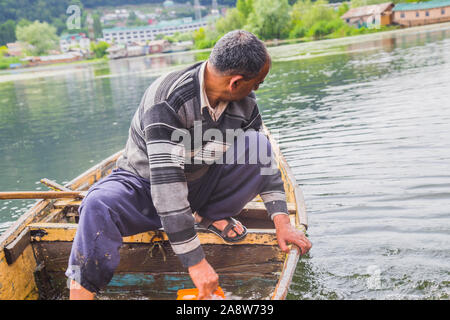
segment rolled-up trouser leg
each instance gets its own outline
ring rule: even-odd
[[[245,205],[255,197],[262,192],[276,189],[284,192],[283,184],[281,179],[279,170],[273,167],[274,161],[270,143],[265,135],[259,132],[253,131],[246,131],[245,145],[235,141],[233,148],[233,152],[227,152],[224,163],[212,165],[204,178],[191,184],[191,189],[197,190],[190,192],[190,202],[194,211],[197,211],[200,216],[215,220],[219,220],[239,214]]]
[[[73,244],[66,276],[74,280],[91,292],[97,292],[108,284],[119,263],[119,249],[122,244],[122,237],[160,228],[161,224],[151,200],[149,182],[123,170],[115,170],[111,175],[101,180],[90,189],[87,195],[83,200],[79,209],[80,217],[78,228]]]

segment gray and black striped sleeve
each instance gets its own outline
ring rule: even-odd
[[[205,256],[194,228],[194,220],[188,199],[188,189],[184,171],[184,145],[176,141],[171,141],[172,133],[176,130],[182,128],[182,124],[177,113],[167,102],[163,101],[148,108],[142,113],[141,124],[144,131],[148,157],[149,161],[151,193],[153,203],[161,220],[164,229],[175,253],[179,258],[184,267],[190,267],[201,261]]]

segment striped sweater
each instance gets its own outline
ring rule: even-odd
[[[194,266],[205,257],[194,227],[194,220],[188,199],[188,191],[187,182],[198,179],[207,172],[210,162],[204,161],[196,161],[198,156],[205,161],[205,156],[214,154],[217,159],[217,141],[202,141],[199,147],[195,141],[191,141],[192,148],[187,150],[186,145],[174,138],[174,133],[181,132],[190,133],[192,138],[195,136],[194,131],[200,126],[203,132],[209,129],[218,129],[225,133],[225,129],[260,130],[262,124],[261,117],[253,93],[239,102],[230,102],[217,121],[213,121],[209,112],[201,112],[199,74],[201,63],[197,63],[189,68],[164,75],[157,79],[146,91],[132,120],[124,153],[117,161],[117,166],[149,180],[151,185],[152,200],[173,249],[184,267]],[[279,212],[287,213],[286,201],[280,173],[278,172],[272,184],[261,195],[270,217]],[[224,142],[220,148],[226,151],[227,146]],[[185,160],[193,157],[194,161]]]

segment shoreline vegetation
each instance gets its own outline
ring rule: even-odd
[[[338,39],[355,36],[403,29],[396,25],[384,26],[363,24],[359,28],[348,24],[341,19],[342,15],[350,9],[370,4],[376,4],[387,0],[355,0],[333,3],[326,0],[235,0],[235,7],[230,7],[223,16],[218,16],[205,27],[193,32],[179,33],[162,37],[170,43],[190,42],[194,46],[187,52],[195,52],[211,49],[222,36],[232,30],[243,29],[254,33],[270,47],[288,44],[313,42],[326,39]],[[0,46],[0,76],[6,73],[1,70],[7,70],[11,73],[19,73],[26,69],[37,70],[35,64],[50,53],[56,54],[58,45],[59,33],[58,23],[41,22],[36,20],[32,22],[22,17],[18,22],[12,20],[0,25],[0,43],[4,43],[7,39],[16,39],[23,47],[22,56],[8,56],[6,46]],[[47,62],[37,67],[43,67],[65,65],[93,64],[107,60],[108,48],[115,43],[106,43],[101,37],[103,26],[99,19],[101,13],[98,8],[83,11],[83,30],[87,28],[86,15],[93,13],[95,17],[93,25],[96,41],[90,41],[90,48],[79,49],[79,58],[72,58],[80,60],[68,62],[69,58],[62,58],[54,63]],[[136,13],[132,11],[126,21],[129,25],[139,25],[147,22],[137,18]],[[395,3],[414,0],[391,0]],[[83,8],[82,2],[78,5]]]
[[[340,54],[350,52],[347,48],[342,48],[342,46],[370,41],[375,41],[390,37],[393,35],[404,34],[417,34],[422,32],[431,31],[447,30],[450,29],[450,22],[435,24],[393,30],[362,35],[331,39],[327,39],[307,42],[291,43],[292,40],[286,41],[279,41],[279,46],[269,46],[268,49],[272,56],[273,61],[284,61],[298,59],[308,59],[331,54]],[[0,71],[0,83],[4,82],[54,76],[80,71],[91,65],[106,63],[112,60],[104,59],[83,60],[69,63],[62,63],[53,65],[30,67],[21,69]],[[199,54],[208,52],[212,49],[201,49],[181,52],[165,53],[128,58],[122,60],[131,59],[152,58],[186,54]],[[182,65],[177,65],[160,69],[139,71],[137,74],[157,75],[168,71],[174,69],[182,67]],[[372,48],[364,50],[371,50]]]
[[[340,17],[351,8],[387,0],[352,0],[331,5],[328,0],[235,0],[235,5],[228,8],[223,16],[217,16],[205,27],[193,32],[177,33],[163,38],[171,43],[176,43],[185,41],[192,42],[195,49],[205,49],[212,48],[223,35],[232,30],[243,29],[252,32],[264,41],[268,41],[268,46],[277,45],[286,42],[305,42],[323,39],[344,37],[390,30],[400,28],[396,26],[369,27],[365,26],[358,28],[347,24]],[[18,40],[23,48],[23,52],[31,59],[57,51],[59,47],[58,42],[63,32],[67,32],[61,24],[62,16],[55,20],[33,15],[29,12],[24,16],[20,16],[16,11],[16,21],[10,20],[0,25],[0,70],[29,68],[31,63],[19,57],[11,57],[5,56],[8,50],[4,44]],[[84,60],[89,63],[92,58],[101,58],[107,55],[107,49],[111,44],[105,42],[102,38],[102,30],[108,26],[101,23],[100,18],[101,12],[100,8],[83,9],[83,0],[77,4],[82,13],[80,24],[83,28],[77,31],[88,30],[87,15],[93,15],[92,26],[97,41],[91,41],[90,50],[82,54]],[[148,24],[136,16],[135,11],[131,10],[126,22],[130,26]],[[51,14],[47,11],[47,16],[60,11],[62,7]],[[222,0],[222,4],[234,2]],[[395,1],[410,1],[408,0],[391,0]]]

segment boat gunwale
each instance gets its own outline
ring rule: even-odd
[[[286,175],[285,180],[287,178],[293,189],[293,194],[296,206],[295,223],[295,228],[296,228],[305,234],[308,226],[307,214],[303,194],[299,186],[291,169],[283,155],[277,142],[274,140],[267,127],[263,123],[263,129],[269,139],[271,146],[279,161],[278,166],[284,169]],[[271,300],[285,300],[299,259],[301,255],[301,249],[295,245],[290,245],[289,253],[286,254],[284,265],[276,286],[271,296]]]
[[[37,200],[34,206],[32,207],[9,227],[0,237],[0,252],[10,243],[14,241],[17,236],[30,224],[35,217],[49,206],[59,199],[47,199],[45,200]],[[102,169],[109,165],[111,162],[115,162],[122,153],[124,149],[112,155],[88,169],[65,185],[64,186],[71,189],[75,185],[84,179],[86,179],[90,176],[94,175],[97,171]],[[74,191],[79,189],[77,187]]]

